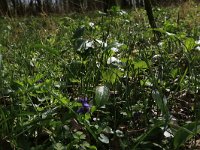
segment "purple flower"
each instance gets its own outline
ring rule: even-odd
[[[81,104],[82,102],[82,107],[77,110],[77,113],[82,114],[84,114],[90,111],[90,106],[88,102],[88,98],[86,97],[82,98],[81,98],[78,100]]]

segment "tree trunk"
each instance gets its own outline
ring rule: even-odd
[[[43,5],[41,1],[42,0],[37,0],[37,9],[38,13],[37,11],[38,14],[43,12]]]
[[[108,10],[113,6],[117,5],[117,0],[105,0],[103,1],[104,5],[104,12],[108,12],[106,11]]]
[[[22,1],[20,0],[18,0],[17,3],[17,15],[22,16],[24,15],[25,11],[24,5]]]
[[[1,0],[0,5],[0,15],[6,15],[10,16],[10,13],[8,5],[7,0]]]
[[[63,12],[65,12],[65,13],[69,11],[69,0],[63,0]]]
[[[152,29],[156,29],[157,28],[153,14],[151,2],[150,0],[144,0],[145,4],[145,9],[148,17],[149,23]],[[155,36],[156,36],[157,40],[161,39],[160,38],[160,32],[156,31],[153,31]]]
[[[46,0],[44,4],[45,12],[48,13],[53,12],[53,5],[52,0]]]
[[[13,7],[13,9],[14,15],[18,15],[15,13],[17,13],[16,6],[16,1],[15,0],[11,0]]]

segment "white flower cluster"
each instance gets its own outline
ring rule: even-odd
[[[198,46],[196,48],[199,52],[200,50],[200,40],[198,40],[195,42]]]

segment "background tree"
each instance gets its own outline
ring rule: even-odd
[[[157,28],[153,13],[152,8],[151,1],[149,0],[144,0],[145,4],[145,9],[148,17],[149,23],[152,29],[156,29]],[[159,40],[160,36],[160,32],[153,30],[154,33],[157,39]]]
[[[8,1],[6,0],[1,0],[0,3],[0,14],[3,15],[9,15],[10,17],[10,13],[8,5]]]
[[[111,8],[113,6],[117,5],[117,1],[115,0],[105,0],[103,1],[104,5],[104,12],[108,12],[106,11]]]
[[[166,1],[156,0],[0,0],[0,15],[37,15],[43,13],[67,13],[75,11],[79,12],[97,10],[101,10],[105,11],[105,12],[113,6],[119,6],[126,9],[129,8],[134,8],[144,6],[144,1],[146,2],[145,9],[147,10],[149,19],[151,20],[151,26],[154,26],[153,19],[151,11],[151,2],[155,5],[161,4],[164,5],[171,4],[173,0]],[[186,0],[174,0],[172,4],[177,3],[183,2]]]
[[[38,13],[44,12],[43,11],[43,4],[41,0],[36,0],[37,2],[37,9]]]
[[[69,0],[62,0],[63,7],[62,8],[62,12],[68,12],[69,8]]]

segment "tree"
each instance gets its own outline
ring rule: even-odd
[[[117,5],[118,4],[118,0],[103,0],[104,8],[104,12],[108,12],[106,11],[108,10],[113,6]]]
[[[151,2],[150,0],[144,0],[145,4],[145,9],[148,17],[149,23],[152,29],[156,29],[157,28],[155,20],[153,14]],[[160,38],[160,32],[153,30],[154,33],[158,41]]]
[[[44,12],[43,11],[43,2],[42,4],[41,0],[37,0],[37,9],[38,13]]]
[[[69,0],[62,0],[63,6],[63,10],[64,12],[68,12],[69,10]]]
[[[10,16],[10,13],[8,5],[8,1],[6,0],[1,0],[0,3],[0,15],[6,15]]]

